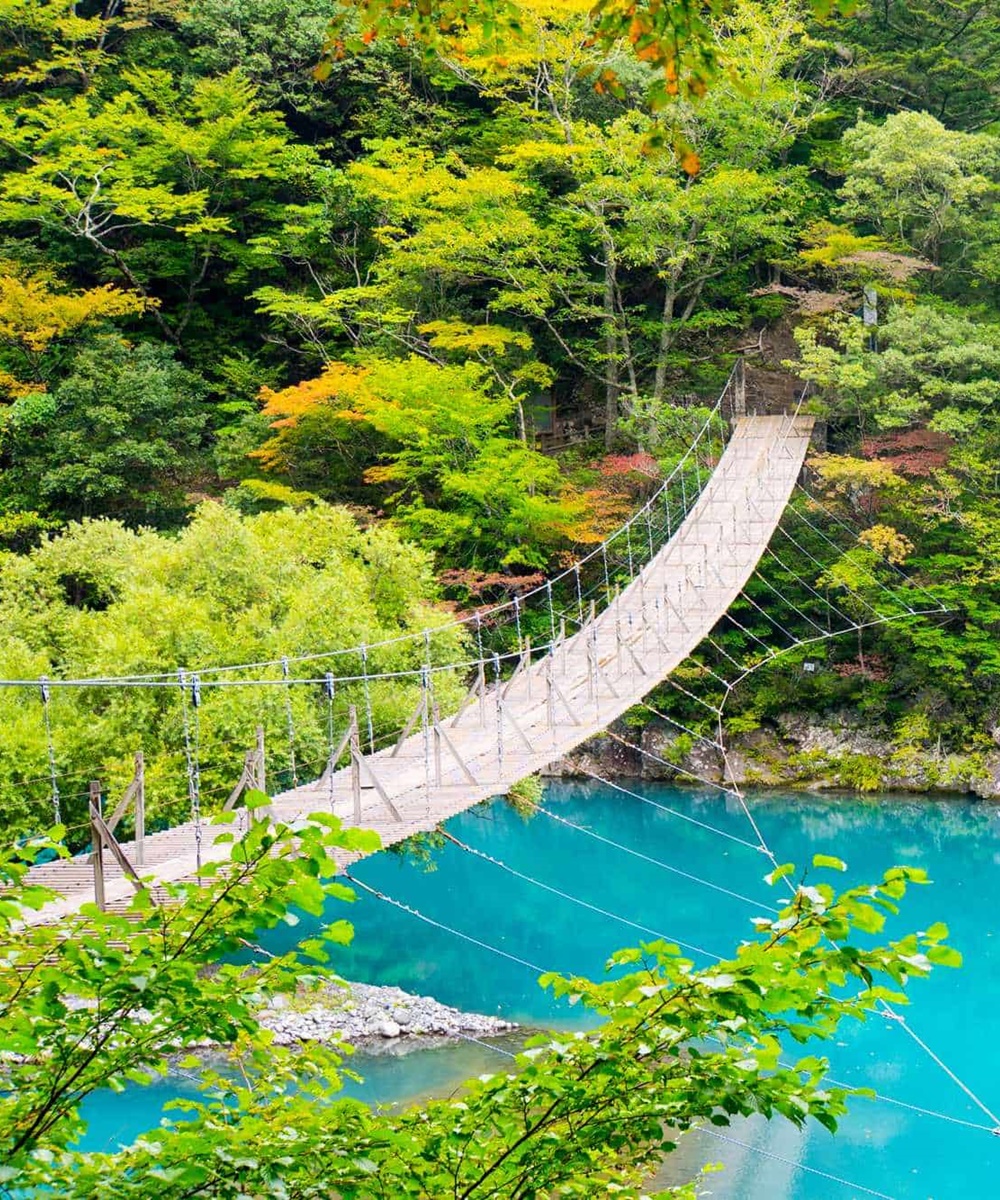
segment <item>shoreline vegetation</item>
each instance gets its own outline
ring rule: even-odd
[[[615,729],[586,741],[575,753],[549,765],[543,778],[590,778],[597,775],[698,786],[736,785],[747,788],[861,792],[866,793],[904,792],[916,794],[944,793],[1000,800],[1000,741],[996,735],[982,735],[980,747],[960,752],[894,740],[891,730],[866,724],[855,712],[840,712],[824,715],[787,713],[751,729],[741,728],[725,732],[726,756],[704,739],[696,739],[657,719],[633,727],[627,716],[622,723],[631,740],[631,745],[613,737]]]

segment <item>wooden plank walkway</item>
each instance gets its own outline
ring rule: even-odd
[[[504,793],[516,782],[548,765],[597,733],[639,701],[689,656],[727,611],[753,573],[776,528],[798,478],[808,447],[814,421],[808,416],[742,416],[714,472],[678,531],[609,606],[546,655],[525,666],[501,686],[485,688],[469,706],[427,731],[421,728],[397,746],[364,757],[357,768],[346,767],[324,782],[304,785],[273,798],[273,817],[290,824],[317,811],[334,811],[347,822],[376,830],[386,846],[426,830],[482,800]],[[192,876],[196,868],[194,822],[145,836],[143,878],[175,881]],[[68,913],[94,898],[92,869],[83,858],[33,867],[28,877],[59,891],[63,897],[29,918],[46,922]],[[228,857],[229,846],[213,840],[229,828],[201,822],[202,862]],[[105,869],[106,897],[116,907],[131,897],[132,887],[113,863]],[[131,858],[133,845],[123,842],[124,853]]]

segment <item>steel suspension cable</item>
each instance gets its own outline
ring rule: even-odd
[[[814,496],[804,484],[800,482],[797,486],[799,491],[803,494],[813,507],[818,509],[829,519],[850,535],[853,541],[857,540],[859,530],[842,519],[834,512]],[[886,564],[900,579],[904,583],[922,592],[925,597],[935,603],[940,605],[940,600],[919,583],[915,583],[911,578],[904,573],[900,567],[888,561]]]
[[[287,731],[290,776],[293,788],[298,786],[298,776],[295,751],[295,730],[292,707],[291,692],[289,682],[289,660],[287,656],[283,656],[281,660],[281,670],[284,683],[284,702]]]
[[[202,861],[202,838],[200,804],[199,732],[198,711],[200,704],[200,688],[197,674],[189,676],[181,669],[178,674],[182,706],[183,730],[190,809],[194,827],[196,870],[200,872]],[[188,689],[189,685],[191,690],[191,701],[194,712],[194,742],[192,738],[192,722],[189,717],[188,700]]]
[[[53,821],[55,825],[61,825],[61,809],[56,760],[49,709],[50,697],[50,691],[47,679],[43,676],[40,689],[43,708],[43,716],[49,772],[50,795],[53,813]]]
[[[778,910],[769,905],[661,861],[578,824],[537,804],[531,804],[532,808],[554,821],[567,826],[591,838],[668,872],[747,904],[758,910],[764,910],[776,914]]]
[[[516,878],[576,905],[610,919],[636,931],[648,934],[658,939],[672,943],[716,961],[722,961],[721,957],[700,947],[639,923],[593,904],[554,886],[543,882],[512,867],[506,863],[477,848],[468,845],[443,829],[442,831],[447,839],[462,850],[505,871]]]
[[[904,1018],[885,1000],[880,998],[878,1003],[884,1016],[900,1026],[927,1055],[967,1096],[993,1123],[994,1131],[1000,1136],[1000,1120],[990,1108],[936,1053],[909,1025]],[[751,812],[742,793],[742,789],[738,789],[737,793],[746,818],[771,862],[778,868],[778,859],[769,845]],[[723,709],[718,708],[718,731],[719,741],[729,777],[733,777],[723,739]],[[797,891],[791,880],[785,878],[784,883],[794,897]]]
[[[410,915],[426,924],[463,940],[533,971],[540,975],[546,974],[547,970],[531,962],[454,928],[429,916],[360,880],[348,871],[343,873],[351,884],[391,906]]]
[[[615,783],[584,767],[580,767],[581,772],[591,779],[659,811],[663,812],[688,823],[757,852],[763,852],[762,847],[709,823],[700,820],[671,807],[655,801],[620,784]],[[640,748],[615,734],[611,734],[614,740],[627,747],[641,752]],[[734,795],[737,794],[726,788],[722,787],[723,794]],[[705,780],[699,778],[699,782],[716,787]],[[670,765],[666,759],[658,759],[666,765]],[[650,751],[650,757],[656,757]]]
[[[716,1139],[747,1150],[809,1174],[837,1183],[861,1193],[882,1200],[894,1200],[894,1198],[885,1193],[852,1182],[846,1179],[796,1161],[721,1133],[704,1125],[695,1126],[698,1133],[705,1134]]]

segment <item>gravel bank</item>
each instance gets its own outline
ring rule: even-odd
[[[490,1037],[513,1031],[517,1026],[500,1018],[462,1012],[428,997],[412,995],[398,988],[349,983],[340,986],[330,985],[297,1000],[281,996],[260,1013],[261,1024],[274,1032],[277,1043],[287,1045],[305,1041],[326,1041],[340,1038],[353,1044],[391,1041],[404,1038],[442,1037],[453,1038],[460,1036]]]

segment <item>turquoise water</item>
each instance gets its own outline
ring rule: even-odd
[[[363,892],[346,913],[356,925],[355,944],[337,965],[345,976],[373,983],[390,982],[472,1011],[494,1012],[527,1023],[572,1026],[582,1014],[537,989],[537,968],[598,975],[610,951],[648,936],[570,902],[448,844],[433,853],[429,872],[391,853],[370,858],[356,868],[358,878],[440,923],[434,926]],[[801,1135],[785,1123],[748,1122],[720,1132],[729,1142],[698,1134],[686,1140],[681,1177],[697,1162],[724,1161],[728,1168],[707,1183],[711,1195],[729,1200],[840,1200],[875,1193],[901,1200],[944,1200],[995,1195],[1000,1174],[1000,1139],[981,1127],[992,1124],[900,1026],[876,1016],[865,1026],[845,1026],[841,1043],[823,1048],[839,1082],[873,1087],[894,1102],[858,1100],[835,1138],[816,1126]],[[967,965],[914,985],[907,1019],[914,1030],[995,1110],[1000,1106],[1000,1058],[992,1040],[1000,991],[1000,942],[994,926],[1000,907],[1000,808],[951,800],[760,796],[752,801],[755,818],[780,859],[806,864],[817,851],[839,854],[849,865],[848,881],[872,880],[888,865],[904,863],[926,867],[935,885],[910,891],[897,933],[946,920]],[[673,939],[722,955],[752,931],[748,921],[774,898],[762,880],[768,864],[756,850],[599,784],[551,784],[545,807],[657,862],[645,861],[539,814],[527,825],[504,804],[496,803],[456,817],[447,826],[457,837],[538,880]],[[447,1090],[463,1076],[503,1066],[505,1060],[480,1046],[465,1046],[390,1059],[362,1058],[353,1063],[367,1076],[362,1097],[386,1102]],[[91,1099],[89,1145],[109,1145],[157,1122],[162,1102],[185,1083],[173,1080],[154,1091]],[[750,838],[744,814],[720,796],[650,784],[636,786],[647,798],[739,838]],[[940,1116],[922,1114],[905,1105],[932,1110]],[[283,936],[303,937],[302,925]]]

